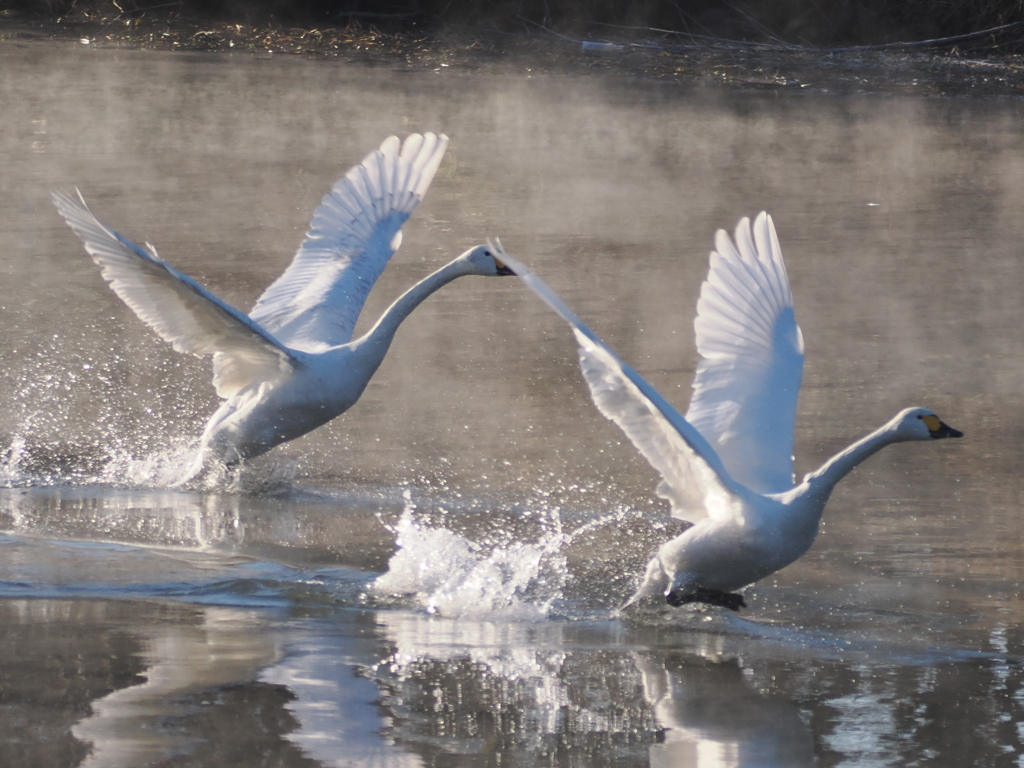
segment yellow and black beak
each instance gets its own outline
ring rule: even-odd
[[[930,436],[934,439],[949,438],[958,438],[963,436],[962,432],[951,427],[944,423],[937,416],[931,415],[921,417],[929,431]]]
[[[497,268],[497,275],[502,276],[514,276],[516,273],[502,261],[499,258],[495,257],[494,258]]]

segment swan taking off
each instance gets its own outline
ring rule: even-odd
[[[368,333],[353,342],[353,329],[369,291],[402,241],[401,228],[426,193],[448,145],[447,135],[411,134],[402,145],[393,135],[337,182],[315,211],[309,230],[289,268],[264,292],[249,315],[236,310],[161,259],[151,245],[141,248],[95,219],[79,193],[53,193],[54,204],[102,271],[102,276],[129,307],[178,351],[213,356],[213,384],[224,402],[206,423],[196,460],[179,484],[198,474],[208,457],[230,465],[261,454],[324,424],[354,405],[383,359],[401,322],[427,297],[446,283],[466,275],[496,276],[513,274],[485,244],[472,248],[407,291],[393,303]]]
[[[620,427],[663,479],[657,493],[671,502],[672,515],[694,525],[662,546],[649,564],[641,588],[623,607],[701,602],[737,609],[746,605],[738,590],[796,561],[814,543],[823,509],[836,483],[863,461],[889,443],[963,436],[925,408],[906,408],[879,429],[848,447],[794,485],[792,453],[795,415],[803,364],[803,338],[794,316],[792,296],[772,218],[762,212],[753,225],[744,217],[737,225],[734,244],[723,230],[717,233],[709,274],[702,287],[695,324],[699,362],[691,404],[685,418],[579,320],[539,278],[514,259],[497,254],[573,328],[579,345],[580,365],[598,410]]]

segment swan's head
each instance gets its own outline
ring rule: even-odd
[[[908,408],[896,416],[892,423],[898,439],[903,440],[927,440],[962,437],[964,433],[949,426],[940,420],[933,411],[923,408]]]
[[[504,253],[499,245],[488,244],[477,246],[467,251],[459,257],[458,261],[463,263],[467,270],[466,274],[470,274],[486,276],[506,276],[516,274],[513,270],[509,268],[503,259]]]

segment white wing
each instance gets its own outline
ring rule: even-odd
[[[673,516],[694,522],[703,517],[723,518],[738,514],[737,488],[712,447],[653,387],[621,360],[535,275],[521,263],[502,252],[499,257],[573,328],[580,347],[581,368],[596,405],[603,415],[618,425],[663,479],[658,493],[671,502]]]
[[[780,247],[771,218],[763,212],[755,220],[752,232],[749,220],[743,217],[735,231],[735,247],[724,231],[718,231],[708,278],[702,287],[695,324],[698,351],[702,357],[693,386],[694,394],[686,418],[712,445],[733,479],[759,493],[777,493],[793,488],[793,432],[803,364],[803,338],[794,316],[792,297]]]
[[[214,384],[220,397],[228,398],[249,384],[277,380],[287,375],[300,364],[285,347],[249,318],[211,294],[190,278],[161,260],[151,245],[143,250],[97,220],[79,194],[53,193],[52,201],[102,271],[102,275],[117,295],[145,322],[178,351],[214,357]]]
[[[260,297],[250,316],[282,342],[296,349],[316,350],[350,341],[355,325],[369,291],[401,243],[401,228],[428,189],[448,144],[447,135],[411,134],[400,148],[398,139],[392,136],[337,182],[314,213],[310,228],[291,265]]]

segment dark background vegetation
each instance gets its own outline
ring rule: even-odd
[[[973,35],[947,44],[964,49],[1024,53],[1024,0],[379,0],[122,0],[0,0],[0,8],[11,14],[57,17],[94,14],[142,15],[171,14],[190,19],[241,23],[316,26],[342,26],[353,22],[379,26],[430,29],[450,24],[504,31],[545,28],[556,33],[610,37],[632,33],[627,28],[652,28],[687,35],[812,47],[875,45]]]

